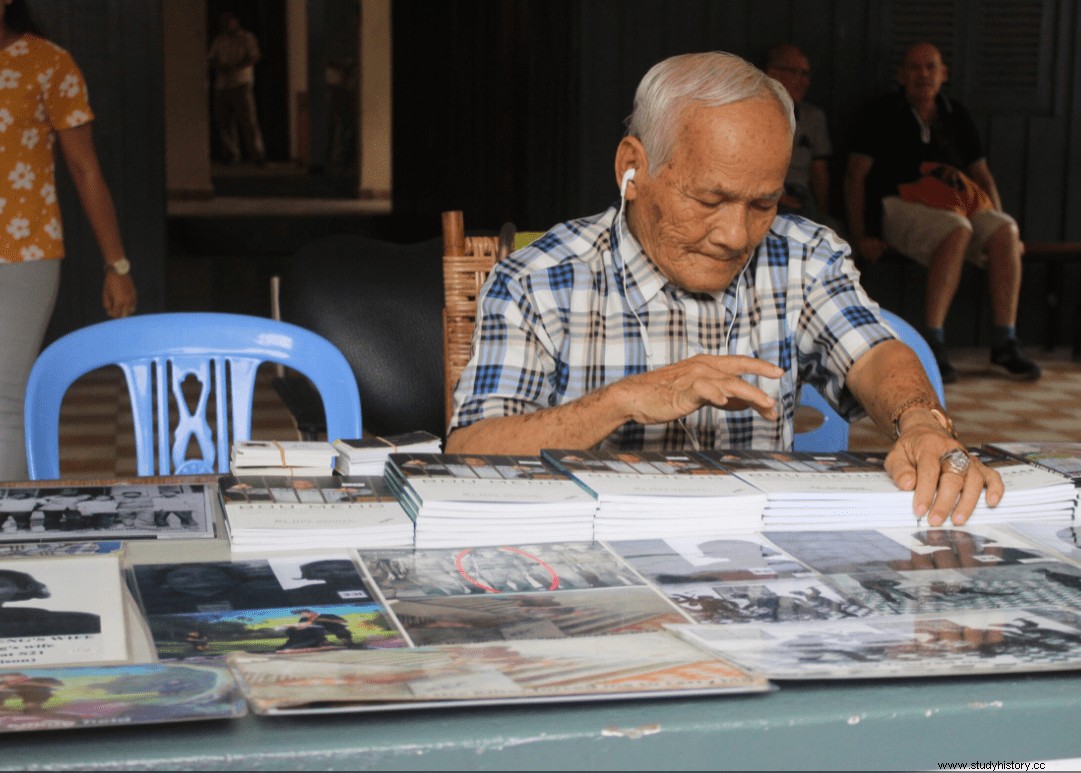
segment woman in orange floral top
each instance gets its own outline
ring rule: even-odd
[[[102,298],[105,310],[110,317],[128,316],[135,311],[136,293],[119,232],[114,206],[94,149],[91,128],[93,117],[83,76],[69,53],[36,34],[23,0],[0,0],[0,481],[26,478],[23,411],[26,381],[41,344],[55,303],[59,284],[59,260],[64,254],[63,236],[55,185],[53,148],[57,140],[105,262]]]

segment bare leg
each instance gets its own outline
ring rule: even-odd
[[[928,328],[940,328],[944,326],[947,314],[960,282],[966,251],[972,236],[971,229],[959,227],[946,236],[935,249],[928,267],[926,291],[926,323]]]
[[[1014,326],[1016,322],[1022,274],[1022,265],[1021,260],[1022,250],[1017,227],[1012,224],[1004,224],[987,239],[984,249],[988,256],[988,283],[994,324],[998,326]]]

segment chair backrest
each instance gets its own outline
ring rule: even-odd
[[[472,338],[476,322],[476,310],[479,291],[500,255],[500,238],[496,236],[465,236],[462,211],[449,211],[442,213],[444,301],[443,316],[444,350],[444,405],[446,421],[449,423],[453,407],[453,392],[461,374],[470,358]]]
[[[25,410],[27,460],[30,479],[59,478],[59,414],[64,393],[81,375],[102,367],[118,365],[125,375],[133,413],[138,475],[153,475],[156,451],[159,475],[198,474],[228,471],[230,442],[250,439],[256,370],[262,362],[281,363],[310,377],[323,399],[330,438],[362,436],[361,409],[355,378],[342,354],[324,338],[294,325],[264,318],[218,313],[170,313],[142,315],[95,324],[63,336],[44,350],[34,364],[27,387]],[[202,457],[188,458],[189,448],[194,441]]]
[[[849,427],[847,422],[830,406],[819,392],[806,383],[802,388],[799,402],[800,406],[810,407],[822,415],[823,423],[809,431],[799,433],[794,437],[793,448],[797,451],[833,452],[847,450],[849,439]],[[917,354],[924,368],[941,404],[945,407],[945,394],[940,372],[930,347],[917,330],[896,314],[885,309],[881,309],[882,316],[903,342]]]
[[[801,388],[798,403],[799,407],[808,407],[821,414],[822,423],[814,428],[804,432],[796,433],[793,439],[793,450],[827,453],[833,453],[847,450],[849,442],[849,423],[831,407],[819,391],[805,383]]]

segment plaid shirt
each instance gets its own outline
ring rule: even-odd
[[[895,338],[860,285],[847,245],[828,229],[797,217],[778,216],[738,282],[717,294],[690,293],[670,283],[646,255],[624,224],[612,234],[619,207],[614,205],[600,215],[561,224],[496,265],[481,292],[471,360],[456,387],[451,429],[492,417],[519,415],[570,402],[607,384],[648,369],[643,335],[649,335],[650,368],[658,368],[699,353],[748,355],[778,364],[785,372],[780,380],[743,377],[778,400],[778,420],[766,420],[750,409],[736,412],[706,406],[678,422],[656,425],[625,424],[603,442],[601,448],[690,448],[692,434],[702,448],[742,447],[790,450],[799,385],[810,382],[850,421],[863,416],[863,410],[843,384],[853,362],[877,343]]]

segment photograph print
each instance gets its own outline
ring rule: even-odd
[[[646,584],[640,577],[599,542],[569,542],[526,545],[479,547],[475,548],[360,551],[360,559],[385,599],[559,591],[583,589],[640,586]]]
[[[105,486],[53,486],[33,488],[14,487],[0,490],[0,542],[31,541],[72,541],[96,539],[117,539],[213,537],[213,505],[210,491],[202,484],[117,484]]]
[[[679,626],[674,629],[681,635],[770,679],[846,679],[851,678],[949,676],[1048,670],[1074,670],[1081,666],[1081,616],[1064,608],[1027,608],[962,611],[807,623],[733,627]]]
[[[748,533],[708,539],[655,539],[610,541],[607,545],[646,578],[659,585],[748,581],[814,575],[809,569],[766,542],[760,534]]]
[[[0,561],[0,667],[118,662],[127,659],[127,642],[119,559],[114,555],[55,558],[25,558]]]

